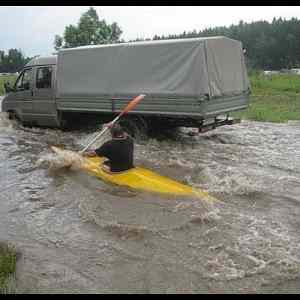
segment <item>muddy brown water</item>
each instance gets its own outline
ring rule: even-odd
[[[6,114],[0,113],[0,241],[14,244],[21,254],[17,267],[17,286],[15,292],[24,293],[285,293],[300,293],[300,123],[282,124],[260,123],[247,121],[231,126],[225,126],[197,137],[189,137],[184,132],[175,140],[159,141],[155,139],[137,142],[135,163],[196,187],[206,189],[214,196],[224,202],[207,211],[200,200],[166,197],[133,191],[110,185],[75,169],[49,168],[49,162],[56,161],[48,145],[63,144],[69,149],[80,149],[95,133],[87,131],[64,132],[52,129],[25,128],[7,119]]]

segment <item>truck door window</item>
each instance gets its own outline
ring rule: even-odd
[[[37,69],[36,82],[36,88],[39,89],[47,88],[51,88],[52,70],[52,68],[50,67],[42,67]]]
[[[32,69],[26,69],[20,76],[17,81],[16,84],[16,89],[19,90],[28,90],[30,89],[30,85],[31,75]]]

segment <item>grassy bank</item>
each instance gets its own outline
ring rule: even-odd
[[[16,270],[16,254],[15,250],[11,247],[0,243],[0,294],[6,292],[8,288],[8,283],[10,276],[14,275]]]
[[[10,75],[6,76],[0,76],[0,96],[5,94],[4,86],[4,82],[8,81],[8,83],[9,81],[12,87],[15,82],[16,78],[16,76],[14,75]]]
[[[235,116],[244,119],[248,119],[257,121],[278,122],[285,122],[289,120],[300,120],[300,75],[284,74],[279,74],[268,76],[258,73],[250,74],[251,89],[252,93],[250,100],[250,105],[247,110],[233,114]]]

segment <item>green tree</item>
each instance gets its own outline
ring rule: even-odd
[[[153,40],[182,38],[200,37],[219,36],[225,36],[229,38],[240,40],[246,50],[246,59],[248,67],[256,69],[271,69],[276,70],[285,68],[300,67],[300,20],[293,18],[290,20],[278,19],[274,18],[272,22],[262,21],[247,23],[240,21],[238,25],[231,25],[227,27],[223,26],[218,27],[208,28],[198,32],[195,30],[188,32],[184,31],[182,34],[163,36],[154,35]]]
[[[111,43],[120,42],[120,38],[122,31],[117,23],[107,24],[105,20],[100,20],[96,10],[92,6],[89,10],[82,14],[79,21],[77,25],[72,25],[66,26],[64,32],[63,37],[56,35],[54,41],[55,49],[75,47],[87,45],[93,45]]]
[[[30,59],[30,58],[24,56],[21,50],[15,49],[9,49],[7,56],[4,51],[0,51],[0,72],[7,73],[5,72],[12,73],[19,71]]]

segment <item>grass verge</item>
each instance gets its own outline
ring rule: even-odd
[[[300,76],[291,74],[279,74],[267,76],[257,72],[250,75],[251,90],[252,92],[250,99],[250,104],[247,110],[231,114],[235,117],[252,120],[270,122],[285,122],[289,120],[300,120]]]
[[[2,243],[0,243],[0,294],[6,293],[9,287],[8,288],[10,278],[15,274],[16,269],[16,265],[17,255],[15,249],[11,246],[6,245]]]
[[[8,81],[10,83],[11,87],[13,86],[16,80],[17,76],[15,75],[8,75],[6,76],[0,76],[0,96],[5,94],[4,86],[4,82]]]
[[[239,118],[257,121],[270,122],[277,122],[279,123],[286,122],[289,120],[300,120],[300,94],[290,95],[282,94],[280,95],[260,96],[256,95],[252,95],[250,99],[250,103],[249,108],[245,110],[240,112],[233,113],[232,116]]]

